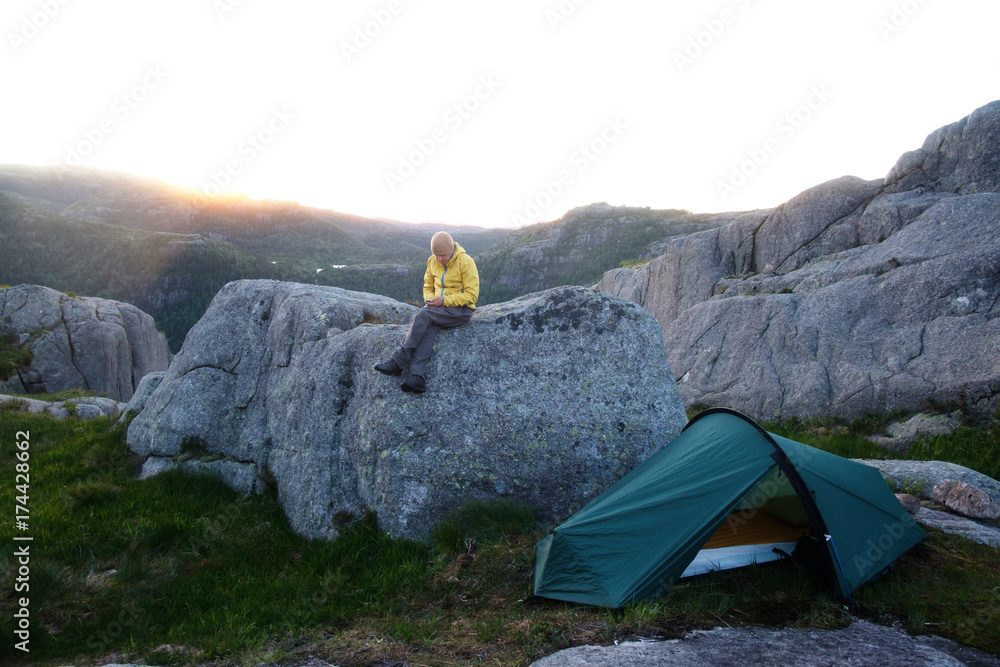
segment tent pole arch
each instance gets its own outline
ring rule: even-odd
[[[700,412],[685,425],[682,432],[701,419],[712,414],[728,414],[743,420],[754,427],[775,450],[771,455],[780,469],[784,472],[802,504],[810,523],[814,535],[830,542],[834,553],[836,548],[831,535],[811,493],[789,457],[768,432],[747,415],[733,409],[721,407],[713,407]],[[852,604],[850,588],[838,556],[835,560],[830,549],[824,550],[826,564],[835,576],[838,590],[843,598]]]

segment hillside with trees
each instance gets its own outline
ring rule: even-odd
[[[153,315],[175,353],[219,289],[231,280],[261,278],[332,286],[384,295],[402,301],[419,300],[429,235],[445,226],[478,262],[483,286],[479,303],[488,304],[559,285],[593,285],[607,269],[656,257],[674,238],[723,224],[735,214],[699,215],[684,211],[593,205],[572,210],[560,219],[515,230],[371,219],[287,202],[234,196],[210,199],[166,182],[92,168],[0,166],[0,240],[4,249],[0,284],[36,283],[67,292],[128,302]]]

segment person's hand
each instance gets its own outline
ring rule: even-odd
[[[443,296],[438,296],[433,299],[429,300],[425,300],[425,307],[439,307],[443,306]]]

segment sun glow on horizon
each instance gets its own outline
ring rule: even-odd
[[[994,79],[1000,60],[992,46],[1000,5],[982,0],[930,3],[925,0],[847,1],[834,7],[786,1],[722,0],[713,6],[571,0],[541,4],[519,0],[497,7],[443,0],[427,4],[396,0],[348,3],[179,0],[165,5],[113,0],[42,5],[35,0],[13,0],[6,5],[6,46],[0,53],[7,90],[23,91],[28,103],[5,107],[8,133],[0,163],[79,165],[111,169],[157,179],[204,195],[282,201],[369,218],[452,225],[511,227],[557,219],[570,209],[598,202],[704,213],[771,208],[812,186],[843,175],[882,178],[902,153],[919,147],[927,135],[999,97]]]

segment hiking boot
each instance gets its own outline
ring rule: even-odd
[[[425,381],[423,377],[416,375],[410,375],[406,381],[400,385],[403,392],[421,393],[425,393]]]
[[[374,366],[375,370],[386,375],[393,376],[398,376],[402,374],[402,369],[394,359],[391,358],[384,362]]]

